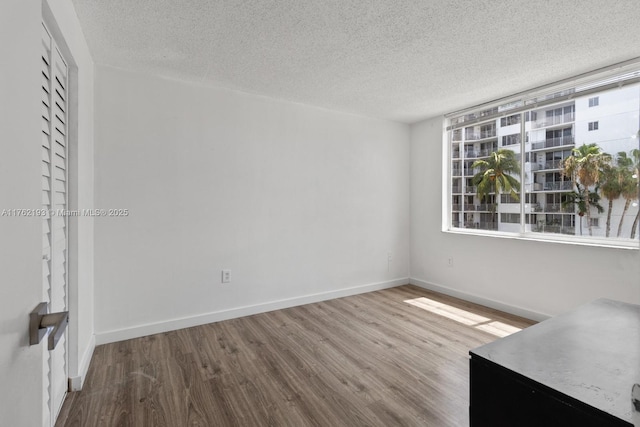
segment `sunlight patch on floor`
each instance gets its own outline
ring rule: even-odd
[[[434,313],[470,326],[477,325],[477,324],[490,321],[491,319],[472,313],[468,311],[456,308],[449,305],[445,304],[422,297],[413,299],[404,301],[404,302]]]
[[[478,329],[489,333],[498,337],[504,337],[521,330],[520,328],[497,321],[491,319],[483,316],[436,301],[423,297],[416,298],[403,301],[404,302],[430,312],[453,320],[468,326],[472,326]]]

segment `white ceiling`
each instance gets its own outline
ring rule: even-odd
[[[349,112],[410,123],[491,100],[598,68],[640,56],[640,0],[632,0],[234,0],[73,0],[84,32],[96,63]]]

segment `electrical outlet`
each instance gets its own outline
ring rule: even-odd
[[[453,257],[449,257],[448,260],[448,267],[452,268],[454,266],[454,262]]]
[[[223,283],[230,283],[231,281],[231,271],[229,270],[222,270],[222,274],[221,281]]]

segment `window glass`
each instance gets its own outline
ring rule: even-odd
[[[604,84],[600,90],[592,88],[582,96],[577,89],[556,92],[526,107],[527,101],[520,102],[517,112],[500,112],[501,107],[493,107],[451,119],[448,140],[451,166],[450,229],[468,229],[504,232],[533,237],[555,236],[559,239],[605,241],[638,244],[640,227],[638,172],[640,162],[639,127],[640,84],[639,80],[617,85]]]

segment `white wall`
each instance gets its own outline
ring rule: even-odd
[[[615,249],[446,233],[442,232],[442,211],[443,119],[438,117],[412,125],[411,130],[411,263],[410,274],[412,283],[487,304],[509,311],[539,319],[557,314],[594,299],[604,297],[640,304],[640,252],[636,250]],[[448,257],[453,257],[453,267],[448,266]]]
[[[0,288],[0,375],[4,384],[0,387],[0,419],[8,425],[25,426],[37,426],[42,424],[42,416],[36,409],[42,407],[42,348],[28,346],[28,314],[42,298],[42,227],[40,218],[0,217],[0,270],[2,274],[2,284]],[[3,184],[0,199],[0,209],[41,207],[40,146],[40,132],[39,80],[40,6],[39,2],[24,2],[20,0],[13,0],[0,5],[0,26],[3,35],[11,35],[0,40],[2,64],[1,71],[2,81],[1,86],[0,121],[2,153],[0,160],[0,179]],[[8,68],[7,64],[21,64]]]
[[[129,209],[129,217],[96,219],[96,333],[100,343],[408,282],[409,249],[409,126],[224,90],[210,88],[98,66],[96,72],[96,207]],[[231,284],[220,284],[221,269],[232,270]]]
[[[0,209],[37,208],[41,207],[41,105],[40,72],[42,4],[38,1],[7,0],[0,3],[0,27],[1,31],[0,54],[2,59],[0,91],[0,129],[2,129],[0,165]],[[6,217],[0,217],[0,270],[3,274],[0,289],[0,376],[2,383],[0,390],[0,424],[10,426],[36,426],[42,424],[43,414],[37,410],[42,407],[43,344],[34,347],[28,345],[28,313],[44,298],[42,286],[42,220],[36,217]],[[52,15],[60,20],[59,24],[80,69],[78,96],[81,123],[78,129],[78,155],[79,177],[82,182],[78,189],[77,203],[90,203],[93,185],[92,158],[93,131],[91,119],[92,107],[93,67],[70,1],[51,1]],[[78,287],[74,291],[75,305],[83,307],[73,312],[76,324],[76,341],[77,345],[69,349],[71,358],[79,359],[90,346],[92,331],[92,279],[92,224],[89,219],[76,227],[76,234],[82,254],[75,266]],[[78,364],[70,367],[70,375],[78,375]]]

